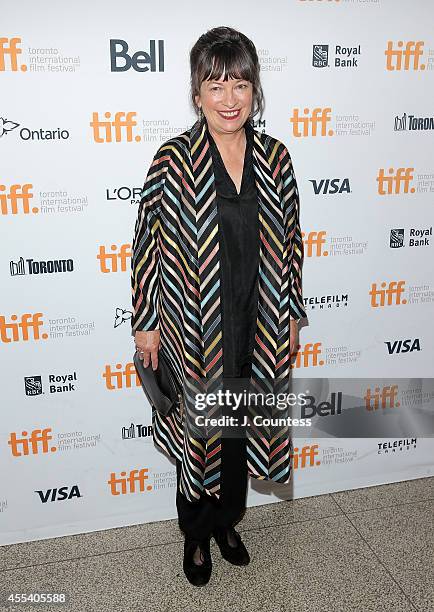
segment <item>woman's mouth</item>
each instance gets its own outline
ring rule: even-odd
[[[234,120],[238,118],[241,112],[241,109],[235,109],[237,110],[227,111],[217,111],[221,117],[222,117],[227,120]]]

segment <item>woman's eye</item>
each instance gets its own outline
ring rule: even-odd
[[[248,87],[247,84],[239,84],[239,85],[238,87],[242,89],[246,89]]]

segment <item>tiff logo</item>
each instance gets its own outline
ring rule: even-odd
[[[293,129],[293,136],[298,138],[312,136],[312,137],[321,136],[332,136],[335,132],[331,129],[327,130],[328,125],[331,121],[331,107],[322,108],[316,107],[310,112],[310,108],[304,108],[302,112],[304,116],[300,116],[300,108],[294,108],[292,117],[290,117],[290,123],[292,123]]]
[[[322,248],[326,241],[326,231],[323,230],[318,232],[316,231],[312,231],[307,233],[302,232],[303,243],[303,247],[304,253],[306,257],[311,257],[315,256],[319,257],[324,256],[328,256],[328,251]]]
[[[112,366],[108,364],[105,367],[104,373],[102,375],[105,380],[106,388],[110,390],[116,390],[124,388],[130,388],[134,386],[140,386],[141,383],[133,362],[128,362],[123,369],[122,363],[118,363],[114,366],[116,371],[113,371]]]
[[[7,343],[23,341],[47,339],[49,334],[45,333],[40,333],[43,325],[43,313],[22,313],[20,321],[17,314],[11,315],[9,322],[4,315],[0,315],[0,339],[2,343]]]
[[[18,437],[17,432],[11,432],[8,442],[12,456],[17,457],[30,455],[45,454],[51,452],[56,452],[57,448],[55,447],[49,447],[48,442],[53,439],[50,433],[52,428],[46,428],[44,429],[34,429],[30,434],[26,431],[21,431],[21,437]]]
[[[405,281],[392,281],[388,283],[382,282],[379,289],[377,283],[372,283],[369,293],[371,297],[371,307],[375,308],[396,305],[406,304],[408,300],[402,298],[405,288]]]
[[[7,191],[6,185],[0,184],[0,210],[2,215],[6,215],[11,214],[16,215],[20,212],[26,214],[33,213],[37,214],[40,210],[36,207],[30,209],[30,200],[34,197],[30,190],[31,190],[33,186],[32,184],[14,184],[10,186],[9,191]]]
[[[398,387],[396,384],[391,386],[386,386],[380,389],[380,387],[376,387],[373,392],[369,387],[364,396],[365,406],[368,411],[374,411],[380,409],[378,408],[384,409],[388,408],[399,407],[400,403],[396,400]]]
[[[393,41],[388,41],[387,48],[384,52],[386,56],[386,68],[388,71],[415,70],[415,71],[419,70],[423,71],[426,67],[425,64],[420,64],[419,62],[423,55],[423,51],[424,41],[408,41],[403,50],[404,42],[399,40],[396,44],[397,48],[394,48],[394,44]]]
[[[137,126],[137,120],[135,122],[136,112],[116,112],[114,120],[110,120],[112,116],[110,112],[105,112],[104,116],[106,120],[100,120],[98,112],[93,112],[90,124],[93,130],[93,137],[95,142],[100,143],[123,142],[123,141],[130,142],[134,141],[137,142],[141,141],[140,135],[133,135],[133,128]]]
[[[411,186],[411,182],[414,178],[414,167],[398,168],[395,173],[394,167],[388,168],[388,175],[386,175],[386,170],[383,168],[380,169],[376,180],[378,184],[378,193],[381,195],[394,195],[403,193],[406,194],[415,192],[415,188]]]
[[[131,244],[126,243],[118,247],[118,245],[111,245],[110,250],[111,248],[112,253],[107,253],[105,246],[101,245],[96,259],[100,261],[100,269],[102,273],[123,272],[127,272],[127,264],[132,256],[131,249]]]
[[[321,354],[321,342],[315,343],[306,343],[303,348],[299,345],[295,348],[295,352],[290,356],[297,355],[294,361],[291,365],[291,369],[303,367],[316,367],[324,365],[324,361],[319,358]]]
[[[152,490],[152,485],[148,484],[145,487],[145,484],[148,479],[148,468],[143,468],[139,470],[136,469],[130,470],[129,474],[125,471],[120,472],[120,476],[118,478],[115,472],[112,472],[107,483],[110,487],[111,494],[115,496],[120,495],[124,495],[139,492],[150,491]],[[136,486],[138,484],[138,491]]]
[[[1,36],[0,41],[0,73],[7,70],[16,71],[20,70],[23,72],[27,71],[27,66],[24,64],[18,65],[18,56],[22,53],[22,49],[17,46],[21,43],[21,38],[14,37],[10,39]],[[8,58],[7,65],[8,63],[8,69],[6,66],[6,58]]]

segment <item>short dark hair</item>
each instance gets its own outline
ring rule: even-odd
[[[264,97],[260,79],[260,66],[256,49],[254,44],[247,36],[232,28],[223,26],[214,28],[201,35],[190,51],[191,89],[191,97],[194,109],[198,112],[198,107],[195,100],[195,96],[199,95],[202,82],[206,80],[219,80],[224,73],[226,81],[230,78],[247,80],[252,83],[253,93],[252,117],[258,114],[262,116],[264,108]]]

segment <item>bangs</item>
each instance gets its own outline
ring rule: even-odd
[[[240,79],[249,81],[253,83],[255,80],[255,68],[249,55],[243,51],[243,49],[235,45],[226,45],[219,45],[216,51],[215,47],[209,52],[201,68],[200,75],[200,82],[205,81],[213,81],[222,79],[226,81],[229,79]]]

